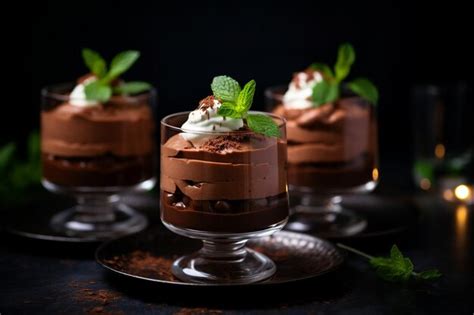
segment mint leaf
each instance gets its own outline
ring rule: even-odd
[[[246,113],[250,108],[252,104],[255,92],[256,87],[256,83],[255,80],[250,80],[244,87],[240,92],[237,98],[236,103],[236,110],[242,113]]]
[[[272,118],[268,116],[260,114],[249,114],[246,118],[247,123],[249,128],[253,131],[260,134],[270,137],[280,137],[280,132],[278,126]]]
[[[225,117],[228,117],[237,119],[242,118],[242,114],[235,110],[235,104],[230,102],[225,102],[219,107],[218,111],[218,115]]]
[[[99,78],[101,78],[105,75],[106,71],[106,63],[105,61],[100,54],[90,49],[86,48],[82,50],[82,56],[85,63],[89,70]]]
[[[11,142],[7,144],[0,148],[0,174],[1,174],[7,171],[8,166],[12,160],[16,149],[16,147],[15,143]]]
[[[370,260],[370,264],[375,268],[377,273],[382,279],[393,282],[398,282],[405,281],[409,279],[413,270],[413,266],[411,263],[407,265],[401,261],[396,262],[389,258],[383,258],[375,257]]]
[[[211,85],[211,89],[214,96],[222,101],[235,102],[241,90],[239,83],[237,81],[230,77],[224,75],[222,76],[218,76],[213,78]]]
[[[385,280],[393,282],[405,282],[411,278],[425,280],[429,280],[439,278],[442,274],[436,269],[432,269],[420,272],[414,272],[414,268],[413,264],[409,258],[403,256],[403,255],[396,245],[393,245],[390,252],[390,257],[374,257],[346,245],[338,243],[337,246],[368,259],[373,268],[375,269],[378,276]]]
[[[428,269],[430,270],[423,271],[417,274],[417,277],[424,280],[429,280],[436,279],[442,276],[442,274],[436,269]]]
[[[356,94],[370,102],[371,104],[376,105],[378,101],[379,95],[378,91],[374,84],[372,82],[365,78],[358,78],[348,83],[348,87]]]
[[[140,81],[132,81],[130,82],[126,82],[119,85],[113,88],[113,92],[117,94],[137,94],[151,89],[151,85],[149,83]]]
[[[310,65],[310,68],[315,71],[318,71],[322,73],[324,77],[330,78],[334,78],[334,75],[332,70],[328,65],[321,63],[314,63]]]
[[[355,52],[351,44],[345,43],[340,46],[338,52],[338,56],[337,61],[335,67],[335,73],[337,82],[340,82],[347,77],[350,71],[351,66],[355,60]]]
[[[112,88],[104,83],[100,81],[93,81],[85,86],[85,89],[84,89],[87,101],[88,100],[93,100],[98,101],[103,103],[107,102],[110,98],[112,94]]]
[[[325,80],[319,82],[314,86],[312,96],[312,100],[315,107],[318,107],[324,104],[335,101],[339,96],[339,85],[334,82],[332,83]]]
[[[108,81],[111,81],[119,76],[130,68],[136,61],[139,58],[140,54],[138,51],[129,50],[131,51],[125,51],[118,54],[113,58],[110,65],[110,69],[106,76]]]

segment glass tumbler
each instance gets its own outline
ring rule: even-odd
[[[161,171],[160,176],[161,219],[165,226],[175,233],[191,238],[202,240],[203,246],[198,252],[177,259],[172,266],[173,275],[182,280],[203,283],[249,283],[263,280],[273,275],[276,269],[275,264],[266,256],[245,247],[246,242],[250,239],[269,235],[283,228],[287,220],[289,212],[286,167],[286,137],[284,120],[276,116],[268,114],[279,125],[280,137],[266,137],[251,131],[218,132],[192,132],[194,139],[192,143],[185,139],[186,131],[180,128],[187,119],[190,112],[182,112],[165,117],[161,122]]]
[[[286,108],[282,98],[287,88],[283,86],[268,88],[265,92],[267,110],[287,118],[288,158],[288,178],[292,216],[286,228],[300,232],[309,232],[328,237],[340,237],[353,235],[362,231],[367,225],[366,220],[355,212],[342,206],[342,195],[365,193],[372,191],[377,185],[379,176],[378,165],[377,126],[375,107],[360,97],[346,93],[337,102],[325,104],[316,108]]]
[[[155,170],[154,120],[152,110],[156,94],[155,90],[132,96],[112,96],[108,102],[93,106],[77,106],[85,101],[81,99],[74,100],[69,95],[75,84],[60,84],[42,89],[41,134],[42,176],[43,186],[51,192],[73,196],[78,201],[76,205],[55,215],[50,222],[52,229],[69,236],[89,240],[102,240],[140,231],[148,224],[146,218],[141,214],[120,201],[120,193],[134,191],[143,191],[152,189],[156,181]]]

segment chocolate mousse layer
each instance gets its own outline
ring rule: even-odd
[[[360,97],[347,97],[330,104],[326,104],[317,108],[293,109],[280,105],[275,109],[275,113],[287,118],[288,158],[288,181],[290,185],[301,188],[313,189],[323,193],[343,192],[365,184],[373,180],[372,171],[376,164],[375,158],[377,149],[376,138],[376,122],[372,106]]]
[[[87,107],[79,107],[66,102],[41,113],[42,135],[43,178],[57,185],[76,187],[132,186],[153,177],[153,138],[154,126],[152,113],[144,98],[137,97],[113,96],[110,101],[103,105]]]
[[[196,146],[183,138],[181,134],[175,134],[161,148],[161,191],[162,217],[164,221],[181,228],[227,233],[236,233],[263,230],[286,219],[288,215],[286,176],[286,142],[280,139],[255,135],[229,136],[217,136],[202,140],[202,145]]]

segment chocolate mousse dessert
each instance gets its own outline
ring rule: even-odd
[[[261,231],[283,225],[288,218],[288,204],[286,174],[286,147],[284,121],[270,115],[248,112],[251,105],[255,88],[255,81],[251,81],[241,90],[239,84],[234,80],[225,76],[215,77],[211,86],[214,95],[209,96],[200,101],[197,109],[187,114],[177,114],[166,117],[162,122],[161,166],[161,213],[164,223],[173,228],[229,234]]]
[[[290,187],[303,191],[313,191],[330,194],[346,192],[361,189],[369,183],[377,181],[377,131],[374,107],[377,103],[378,93],[374,85],[366,79],[361,78],[345,83],[341,82],[347,77],[356,56],[350,44],[341,45],[334,73],[329,66],[317,63],[312,65],[302,72],[295,73],[286,93],[277,95],[274,91],[270,97],[278,102],[273,112],[287,118],[288,158],[288,180]]]
[[[88,49],[83,49],[83,58],[91,73],[80,78],[72,89],[68,86],[62,86],[43,91],[44,106],[41,115],[41,127],[43,177],[46,185],[62,187],[66,189],[80,188],[131,187],[139,184],[154,177],[154,163],[153,159],[154,149],[153,141],[154,125],[150,102],[154,96],[150,84],[143,82],[126,82],[120,79],[121,75],[130,68],[140,55],[135,51],[128,51],[118,54],[112,61],[108,70],[105,62],[99,54]]]

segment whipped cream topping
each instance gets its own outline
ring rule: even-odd
[[[308,108],[312,107],[312,103],[311,99],[313,88],[317,83],[323,80],[322,75],[317,71],[303,71],[295,74],[292,81],[289,85],[287,92],[283,95],[283,102],[284,106],[288,108],[301,109]]]
[[[81,107],[91,107],[99,105],[100,103],[96,101],[91,100],[87,100],[85,92],[85,87],[87,84],[97,80],[95,77],[90,77],[75,86],[69,96],[69,103],[74,106]]]
[[[212,133],[236,131],[244,126],[243,120],[220,116],[216,115],[218,110],[222,104],[211,95],[200,102],[199,108],[190,113],[186,122],[181,127],[184,132],[180,135],[185,139],[194,145],[203,143],[209,138],[208,135],[198,133],[201,132]]]

